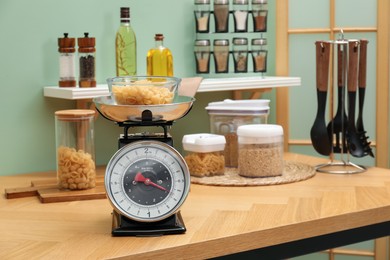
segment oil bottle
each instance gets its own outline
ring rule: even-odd
[[[130,24],[130,9],[127,7],[121,7],[121,21],[120,26],[116,34],[115,49],[116,47],[116,76],[127,76],[136,75],[137,71],[136,43],[136,38],[135,33]]]
[[[155,34],[155,47],[149,50],[147,54],[147,76],[173,76],[173,57],[171,51],[167,48],[163,46],[163,41],[164,37],[163,34]]]

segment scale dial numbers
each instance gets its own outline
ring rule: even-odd
[[[139,141],[127,145],[121,148],[111,159],[107,166],[105,178],[105,186],[108,197],[115,210],[121,214],[135,221],[148,222],[155,222],[167,218],[176,212],[182,204],[188,195],[190,182],[190,177],[187,165],[181,155],[172,147],[164,143],[157,141]]]

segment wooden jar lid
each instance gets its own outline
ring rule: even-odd
[[[58,51],[62,53],[74,53],[75,51],[75,38],[68,38],[68,33],[64,33],[64,37],[62,38],[58,38],[58,44],[59,48]]]
[[[82,53],[88,53],[95,52],[95,39],[94,37],[90,37],[87,35],[89,35],[88,33],[84,33],[85,37],[81,38],[78,38],[78,44],[79,48],[78,51]]]
[[[60,110],[55,112],[55,116],[59,119],[57,120],[66,121],[86,120],[87,120],[95,116],[95,112],[94,110],[86,109],[71,109],[67,110]]]

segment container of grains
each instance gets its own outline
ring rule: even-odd
[[[238,149],[237,128],[242,125],[255,124],[267,124],[270,108],[269,106],[270,100],[266,99],[250,100],[233,100],[227,99],[220,102],[210,102],[206,108],[208,112],[210,120],[210,132],[214,134],[225,135],[226,143],[224,151],[225,159],[225,167],[238,167]]]
[[[73,109],[71,110],[61,110],[55,112],[56,149],[57,167],[57,176],[59,188],[63,189],[80,190],[94,188],[96,185],[96,179],[94,141],[94,122],[95,110],[80,109]]]
[[[284,166],[283,161],[283,128],[279,125],[252,124],[254,125],[241,125],[237,130],[239,148],[238,157],[238,174],[245,177],[270,177],[282,175]]]
[[[203,133],[201,134],[196,134],[184,135],[182,140],[183,148],[186,153],[184,158],[189,168],[190,174],[194,176],[201,177],[208,176],[223,175],[225,166],[224,153],[224,149],[226,141],[224,136],[220,135]]]

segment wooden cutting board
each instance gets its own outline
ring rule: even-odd
[[[69,201],[91,200],[94,199],[102,199],[106,198],[106,194],[104,186],[104,176],[97,176],[96,181],[96,187],[92,189],[84,190],[67,190],[59,189],[57,185],[57,181],[55,178],[37,181],[32,181],[31,186],[27,187],[9,188],[5,189],[5,197],[8,199],[22,198],[25,197],[37,196],[42,203],[64,202]]]

